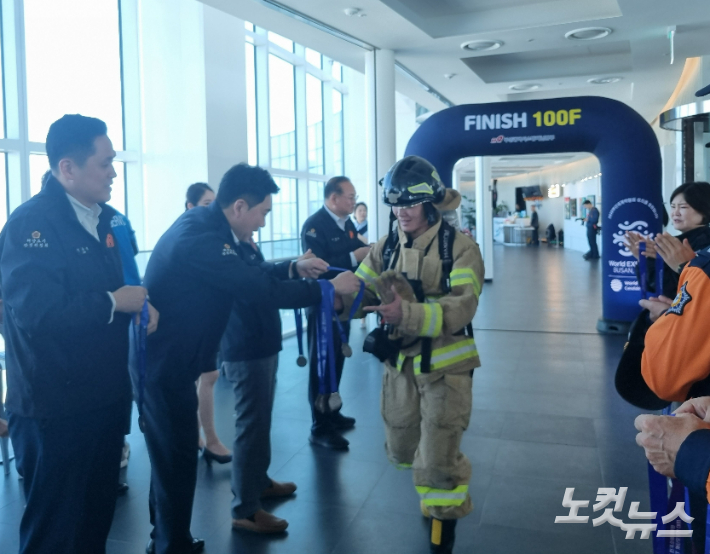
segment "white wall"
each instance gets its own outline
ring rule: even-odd
[[[420,125],[416,121],[416,102],[410,98],[398,92],[395,93],[396,117],[396,155],[397,159],[403,158],[406,147],[411,137]]]

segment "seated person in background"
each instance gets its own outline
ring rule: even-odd
[[[648,237],[631,231],[626,234],[627,246],[636,259],[639,259],[639,242],[646,242],[646,256],[648,260],[648,286],[650,291],[672,298],[676,295],[681,272],[685,265],[694,258],[696,251],[707,249],[710,245],[710,183],[702,182],[693,182],[683,184],[674,190],[670,198],[671,218],[674,228],[682,234],[674,237],[668,233],[658,234],[653,241]],[[656,250],[660,253],[665,262],[662,289],[656,289],[655,276]]]
[[[705,380],[710,376],[710,354],[709,327],[707,317],[710,306],[710,252],[699,252],[681,273],[678,293],[673,301],[663,296],[640,302],[642,306],[650,311],[651,320],[655,321],[646,334],[642,363],[642,375],[649,388],[660,398],[670,401],[684,401],[690,397],[707,393]]]
[[[676,417],[645,414],[638,416],[635,421],[635,427],[639,432],[636,438],[636,443],[643,447],[647,458],[656,471],[668,477],[677,477],[688,489],[690,493],[704,497],[710,501],[710,397],[706,396],[688,400],[675,411]]]

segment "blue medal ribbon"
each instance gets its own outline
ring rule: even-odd
[[[648,272],[647,260],[645,256],[643,255],[646,251],[646,242],[640,242],[638,246],[639,248],[639,258],[638,262],[639,276],[639,284],[641,291],[641,295],[642,299],[647,299],[648,293],[648,283],[647,285],[648,277],[647,278]]]
[[[337,380],[335,366],[335,356],[332,332],[332,323],[334,312],[334,287],[328,280],[317,280],[318,283],[321,288],[322,296],[320,308],[317,314],[317,338],[319,390],[319,394],[324,395],[331,394],[337,392]]]
[[[132,324],[136,348],[136,363],[138,370],[139,381],[138,386],[138,395],[137,404],[139,416],[139,428],[144,431],[143,406],[146,371],[147,332],[149,319],[148,300],[146,299],[141,310],[138,324],[133,318]]]
[[[360,288],[356,297],[351,307],[348,318],[348,322],[352,321],[355,314],[359,308],[364,295],[365,285],[364,281],[360,280]],[[341,338],[342,344],[348,344],[348,338],[344,330],[341,322],[337,316],[337,314],[334,314],[334,318],[337,324]],[[329,266],[327,271],[334,271],[341,272],[352,271],[347,269]]]

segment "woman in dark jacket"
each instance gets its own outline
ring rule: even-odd
[[[677,244],[680,251],[686,245],[686,250],[696,252],[710,247],[710,183],[704,182],[690,182],[680,186],[673,191],[670,200],[671,211],[670,215],[674,228],[682,233],[675,238],[666,233],[656,238],[665,244]],[[648,268],[648,291],[658,293],[670,298],[675,297],[683,264],[688,259],[673,260],[668,256],[664,257],[663,283],[661,292],[656,290],[655,278],[656,246],[653,241],[637,233],[629,232],[626,236],[629,249],[638,260],[639,256],[638,242],[646,242],[646,253]],[[636,270],[638,275],[638,265]]]

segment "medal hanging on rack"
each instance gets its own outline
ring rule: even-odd
[[[317,315],[317,325],[316,334],[318,359],[317,366],[319,389],[315,402],[315,409],[322,413],[338,411],[342,405],[342,400],[338,392],[335,364],[335,354],[333,340],[333,318],[335,314],[334,305],[334,287],[329,281],[319,280],[318,283],[321,287],[322,295],[320,308]]]

